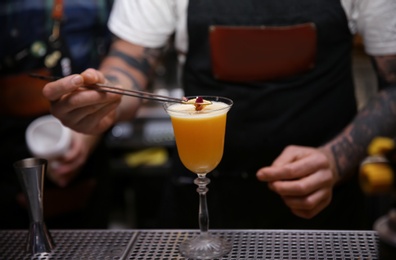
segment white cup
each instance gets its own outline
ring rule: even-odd
[[[28,147],[33,156],[45,159],[52,159],[58,157],[62,155],[69,149],[71,141],[71,137],[72,133],[70,129],[64,126],[58,119],[51,115],[46,115],[48,116],[43,116],[36,119],[30,124],[26,130],[25,136]]]

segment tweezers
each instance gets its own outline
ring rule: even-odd
[[[94,89],[101,92],[105,92],[134,97],[151,100],[163,102],[185,103],[185,100],[162,95],[155,94],[148,92],[141,91],[135,90],[130,90],[116,87],[112,85],[100,83],[96,83],[96,84],[85,86],[85,88]],[[29,76],[32,77],[48,81],[54,81],[60,79],[61,77],[42,75],[40,74],[30,73]]]

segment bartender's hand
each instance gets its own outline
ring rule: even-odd
[[[64,187],[68,185],[80,172],[82,168],[85,164],[88,158],[91,153],[95,148],[101,137],[102,136],[87,135],[75,132],[72,132],[72,139],[70,148],[63,156],[55,159],[49,160],[48,165],[48,169],[47,174],[48,178],[60,187]]]
[[[106,79],[102,73],[93,69],[88,69],[82,73],[69,76],[47,84],[43,89],[43,94],[51,103],[51,113],[62,121],[63,124],[81,133],[94,134],[102,133],[112,125],[116,120],[116,109],[121,101],[121,96],[116,94],[99,92],[91,89],[85,89],[84,86],[99,83],[105,83]]]
[[[309,219],[313,217],[323,210],[331,202],[333,186],[338,180],[337,174],[333,165],[334,160],[329,152],[323,149],[317,149],[308,147],[294,146],[288,146],[273,163],[271,166],[259,169],[257,173],[257,177],[260,181],[264,181],[268,182],[269,188],[280,195],[285,203],[291,210],[296,215],[303,218]]]

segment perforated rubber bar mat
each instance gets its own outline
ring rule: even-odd
[[[50,230],[56,245],[55,249],[50,253],[31,255],[25,252],[27,230],[0,230],[0,260],[24,259],[35,260],[54,259],[58,260],[75,259],[81,259],[85,260],[94,259],[160,260],[165,259],[171,260],[186,259],[179,255],[178,246],[184,239],[197,235],[199,231],[181,230]],[[371,259],[378,259],[378,237],[375,231],[328,231],[262,230],[213,230],[213,234],[218,235],[230,241],[233,247],[229,254],[219,259],[277,259],[281,260],[326,259],[340,260],[345,259],[352,260]]]

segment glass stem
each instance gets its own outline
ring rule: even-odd
[[[205,176],[207,175],[198,174],[198,178],[194,179],[194,183],[198,186],[197,191],[199,194],[199,224],[201,235],[202,235],[208,232],[209,228],[209,216],[208,211],[206,194],[208,191],[207,185],[210,183],[210,179]]]

